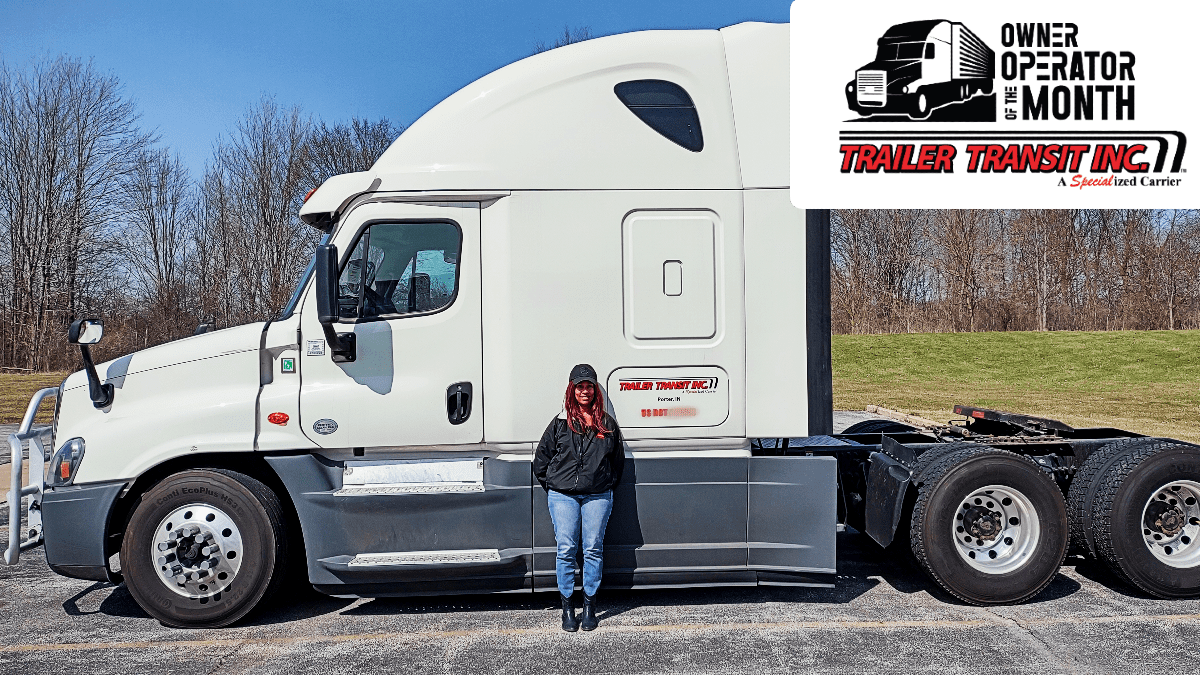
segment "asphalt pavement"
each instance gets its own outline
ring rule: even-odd
[[[940,591],[899,552],[883,552],[865,536],[852,531],[837,535],[839,575],[834,589],[760,587],[600,592],[600,628],[591,633],[564,634],[558,627],[557,598],[552,594],[477,595],[406,599],[338,599],[295,588],[234,627],[217,630],[183,630],[164,627],[141,611],[123,585],[67,579],[49,571],[40,548],[23,555],[18,566],[0,568],[0,656],[0,673],[320,673],[542,673],[559,671],[631,674],[648,672],[719,673],[809,672],[1158,673],[1198,672],[1190,648],[1200,640],[1200,600],[1167,601],[1150,598],[1118,582],[1100,563],[1071,558],[1045,591],[1023,605],[983,608],[964,605]],[[7,522],[7,509],[0,505],[0,523]]]

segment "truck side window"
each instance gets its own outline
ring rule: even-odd
[[[935,43],[927,43],[925,49],[925,59],[931,59],[935,58]]]
[[[361,234],[352,255],[343,268],[339,285],[339,305],[342,318],[371,319],[430,313],[442,310],[452,303],[457,294],[458,264],[462,241],[461,232],[456,224],[448,222],[398,222],[373,224]]]
[[[688,93],[678,85],[664,80],[638,80],[619,83],[614,88],[615,94],[636,116],[653,129],[673,142],[693,152],[700,152],[703,148],[703,139],[697,111]]]

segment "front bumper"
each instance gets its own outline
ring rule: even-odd
[[[101,581],[118,581],[108,568],[109,551],[107,540],[113,504],[128,483],[121,481],[45,489],[42,501],[42,515],[46,560],[52,570],[64,576]]]

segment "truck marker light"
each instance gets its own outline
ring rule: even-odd
[[[303,199],[303,202],[307,202],[312,195],[316,192],[318,188],[313,188],[307,192]]]
[[[61,479],[66,480],[70,478],[71,471],[70,468],[70,460],[65,460],[60,462],[60,475]]]
[[[971,416],[975,418],[982,419],[985,417],[985,413],[982,411],[972,411]]]
[[[281,426],[286,426],[289,420],[289,416],[285,413],[279,412],[275,412],[268,415],[268,422]]]

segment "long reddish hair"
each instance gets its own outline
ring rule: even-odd
[[[575,384],[569,382],[566,390],[564,404],[569,428],[575,433],[584,433],[589,426],[585,421],[583,413],[587,412],[591,417],[592,421],[590,428],[596,431],[598,437],[602,438],[609,430],[605,428],[604,423],[605,410],[604,397],[599,386],[593,383],[594,395],[590,406],[586,409],[577,401],[574,394]]]

